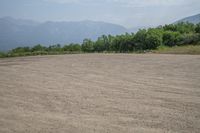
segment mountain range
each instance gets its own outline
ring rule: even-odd
[[[40,23],[42,22],[36,22],[31,20],[21,19],[15,19],[11,17],[2,17],[4,18],[0,18],[0,51],[6,51],[13,48],[20,46],[32,46],[38,44],[42,44],[48,46],[48,45],[57,44],[58,44],[81,43],[85,38],[89,38],[93,40],[95,40],[100,36],[104,34],[105,35],[115,35],[122,34],[126,32],[134,32],[141,28],[144,28],[145,26],[141,27],[137,27],[128,29],[120,25],[109,23],[97,21],[88,21],[90,20],[74,22],[72,21],[64,22],[66,21],[59,22],[55,22],[51,21]],[[200,22],[200,14],[196,14],[198,15],[191,16],[177,21],[175,23],[183,22],[187,22],[194,23],[195,24]]]
[[[0,18],[0,50],[2,51],[11,49],[20,46],[32,46],[38,44],[48,45],[57,44],[82,43],[81,42],[86,38],[91,38],[89,39],[95,40],[100,36],[104,34],[107,35],[109,34],[113,35],[122,34],[129,31],[124,27],[119,25],[104,22],[90,21],[89,20],[76,22],[54,22],[50,21],[42,23],[37,22],[30,20],[20,19],[16,19],[9,17],[2,17],[4,18]]]

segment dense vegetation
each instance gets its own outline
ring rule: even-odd
[[[195,25],[196,24],[188,23],[180,23],[176,24],[171,24],[163,26],[160,26],[156,28],[143,29],[139,30],[136,34],[132,33],[131,34],[127,33],[122,35],[113,36],[111,35],[105,36],[107,35],[103,35],[96,40],[97,41],[93,41],[90,39],[84,39],[82,44],[71,44],[62,46],[59,44],[46,47],[39,44],[33,47],[18,47],[9,51],[10,52],[4,53],[0,52],[0,57],[9,57],[18,56],[37,55],[56,54],[79,53],[84,52],[88,53],[99,52],[118,52],[122,53],[133,52],[141,52],[158,49],[158,47],[165,46],[169,47],[189,45],[199,45],[200,43],[200,23]]]

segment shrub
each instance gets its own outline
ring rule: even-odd
[[[177,43],[179,39],[180,35],[180,33],[179,32],[165,31],[163,35],[163,44],[167,46],[175,46]]]
[[[94,51],[94,47],[93,42],[89,39],[84,39],[82,46],[82,51],[87,52],[93,52]]]
[[[6,54],[4,52],[0,52],[0,58],[2,58],[6,57]]]
[[[178,46],[183,45],[192,44],[196,44],[200,42],[200,38],[199,34],[182,34],[179,38],[177,45],[180,45]]]
[[[149,49],[147,50],[155,49],[162,44],[162,31],[161,31],[157,29],[149,29],[146,36],[145,41],[145,48],[143,49]]]

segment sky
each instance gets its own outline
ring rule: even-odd
[[[109,22],[111,23],[123,25],[125,27],[151,26],[155,26],[160,25],[172,23],[179,19],[200,13],[200,0],[0,0],[0,17],[9,16],[16,18],[30,19],[41,22],[48,21],[76,21],[89,20]]]

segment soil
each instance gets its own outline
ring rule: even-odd
[[[77,54],[75,55],[36,56],[34,57],[24,57],[0,59],[0,132],[3,133],[96,133],[185,133],[200,133],[200,55],[176,55],[142,54]]]

